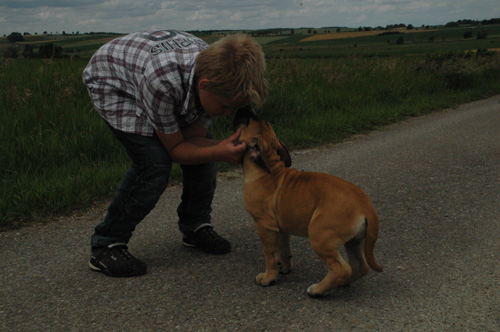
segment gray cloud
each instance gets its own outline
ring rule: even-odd
[[[397,23],[413,24],[414,26],[440,24],[461,19],[475,19],[479,20],[500,17],[500,7],[497,0],[305,0],[267,0],[263,1],[249,0],[213,0],[209,1],[187,0],[154,0],[143,2],[135,0],[45,0],[0,0],[0,36],[14,31],[31,33],[71,31],[90,32],[94,31],[123,32],[141,31],[155,29],[205,30],[212,29],[255,29],[280,27],[369,26],[384,26]]]
[[[95,4],[102,3],[102,1],[96,0],[87,0],[89,1],[81,0],[44,0],[42,4],[40,0],[0,0],[0,8],[3,7],[15,9],[31,8],[52,7],[60,8],[65,7],[69,7],[76,8],[82,6],[86,6],[90,4]]]

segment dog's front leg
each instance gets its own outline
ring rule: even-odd
[[[290,245],[290,241],[291,235],[287,234],[280,233],[279,237],[280,257],[279,263],[280,274],[286,274],[290,273],[293,265],[292,262],[292,253]]]
[[[276,283],[279,271],[279,266],[278,264],[280,256],[279,245],[279,233],[265,228],[258,225],[257,227],[259,236],[263,245],[264,256],[266,261],[266,270],[264,273],[260,273],[256,278],[257,284],[264,286],[270,286]]]

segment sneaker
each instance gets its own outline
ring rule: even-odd
[[[89,263],[89,267],[94,271],[101,272],[112,277],[126,277],[139,276],[145,274],[147,270],[147,267],[145,263],[137,259],[129,253],[127,245],[123,243],[115,243],[103,248],[92,249],[91,257]]]
[[[225,254],[231,251],[231,245],[228,241],[217,234],[213,229],[212,225],[207,225],[192,232],[185,233],[183,236],[183,244],[188,247],[197,247],[202,250],[208,253],[215,254]]]

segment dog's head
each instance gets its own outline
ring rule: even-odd
[[[251,106],[247,106],[238,110],[235,115],[233,123],[235,130],[242,128],[242,132],[238,142],[246,142],[247,146],[246,157],[262,169],[268,173],[280,162],[286,167],[291,167],[291,158],[288,150],[284,144],[277,138],[275,133],[270,124],[266,121],[259,118]]]

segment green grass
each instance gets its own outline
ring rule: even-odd
[[[499,40],[495,32],[486,40],[464,40],[456,30],[453,39],[451,34],[432,42],[413,42],[401,45],[377,41],[378,36],[336,41],[298,42],[306,36],[274,37],[260,40],[268,57],[269,99],[260,114],[272,123],[281,140],[291,149],[303,148],[327,143],[338,142],[354,134],[368,131],[385,124],[500,93],[500,53],[482,51],[477,54],[463,50],[494,48],[481,45],[497,45]],[[129,161],[122,148],[93,108],[81,80],[81,72],[89,59],[60,60],[22,59],[0,59],[0,165],[2,172],[0,179],[0,228],[14,228],[26,223],[45,220],[55,214],[63,214],[91,206],[93,202],[111,197],[129,165]],[[231,132],[230,120],[222,118],[217,120],[212,133],[218,138],[226,138]],[[85,51],[91,53],[100,43],[79,36],[80,40],[64,40],[67,45],[93,45]],[[177,167],[172,176],[177,179],[181,174]]]
[[[486,97],[500,92],[500,54],[481,56],[452,53],[452,54],[421,57],[347,58],[319,59],[275,59],[268,62],[270,84],[271,88],[268,100],[261,112],[262,116],[272,122],[276,131],[283,141],[292,148],[303,148],[325,143],[338,142],[354,134],[371,130],[378,126],[397,121],[407,117],[421,115],[435,110]]]
[[[77,62],[42,60],[2,60],[0,64],[0,124],[0,164],[3,172],[0,183],[0,208],[2,212],[0,225],[13,225],[18,221],[29,221],[54,212],[68,212],[72,209],[85,207],[92,201],[109,194],[126,166],[124,155],[113,139],[105,125],[90,105],[85,89],[81,81],[81,72],[85,64],[84,60]]]

